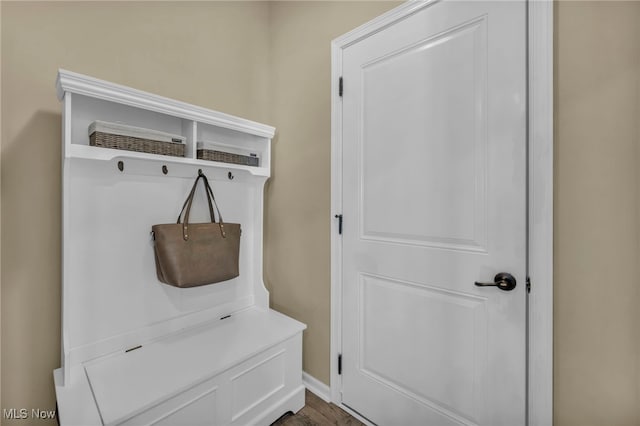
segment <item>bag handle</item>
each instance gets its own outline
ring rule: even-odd
[[[223,221],[221,213],[215,200],[215,197],[211,187],[210,187],[208,179],[206,175],[202,174],[203,179],[206,187],[208,200],[210,201],[212,200],[216,210],[218,217],[218,221],[221,225],[222,226],[223,225]],[[213,210],[210,211],[212,218],[213,216]],[[210,207],[211,209],[211,205],[210,203]],[[213,222],[215,223],[215,219]]]
[[[181,218],[188,204],[190,199],[194,196],[198,180],[202,177],[200,174],[194,183],[190,192],[187,198],[183,204],[182,208],[180,212],[176,223],[181,223]],[[215,220],[211,199],[207,191],[207,199],[208,203],[211,222],[213,223],[217,222]]]
[[[214,205],[218,215],[219,221],[218,221],[221,232],[223,238],[226,238],[226,233],[224,230],[224,225],[220,211],[207,178],[200,170],[197,177],[177,219],[177,224],[181,223],[181,218],[184,212],[184,217],[182,222],[183,228],[183,237],[185,241],[188,240],[188,225],[190,212],[197,186],[198,182],[202,177],[205,187],[211,220],[212,223],[216,223],[213,208]]]

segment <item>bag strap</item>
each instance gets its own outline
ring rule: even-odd
[[[218,216],[219,223],[223,224],[223,221],[222,216],[216,201],[215,198],[214,194],[210,185],[207,177],[203,174],[202,176],[204,181],[207,192],[207,196],[209,200],[209,201],[213,201],[213,207],[214,205]],[[213,218],[213,211],[211,211],[211,214]],[[211,209],[211,205],[210,203],[210,207]]]
[[[202,177],[200,174],[194,183],[190,192],[187,198],[183,204],[182,208],[180,212],[176,223],[181,223],[181,218],[188,204],[190,199],[194,196],[198,180]],[[207,196],[210,216],[212,224],[216,222],[215,219],[212,205],[210,196],[207,191]]]
[[[177,224],[181,223],[181,219],[184,212],[184,215],[182,223],[183,227],[183,236],[184,240],[188,240],[188,225],[190,212],[197,187],[198,182],[202,177],[205,190],[207,198],[211,221],[212,223],[216,223],[214,214],[213,205],[218,213],[220,231],[221,229],[222,238],[226,238],[226,234],[220,211],[207,178],[200,170],[197,177],[177,219]]]

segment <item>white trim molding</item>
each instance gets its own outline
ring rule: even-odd
[[[271,139],[275,133],[274,127],[244,119],[157,95],[66,70],[59,69],[56,82],[57,96],[61,102],[66,92],[92,97],[144,109],[192,120]]]
[[[330,394],[330,390],[329,386],[307,373],[308,372],[302,371],[302,381],[305,388],[323,400],[328,403],[331,402]]]
[[[553,0],[528,0],[528,232],[528,273],[531,280],[531,292],[528,299],[528,358],[527,421],[529,426],[550,426],[553,422],[553,147]],[[342,36],[332,41],[332,91],[331,236],[331,353],[330,367],[331,379],[330,394],[332,402],[351,413],[342,403],[342,382],[338,370],[338,356],[341,352],[342,332],[342,283],[342,254],[337,221],[334,216],[342,213],[342,103],[338,93],[339,78],[342,72],[342,51],[349,46],[396,23],[433,4],[436,0],[422,1],[409,1]]]
[[[529,246],[528,271],[531,282],[531,291],[529,295],[528,339],[528,425],[533,426],[553,425],[553,195],[554,191],[553,180],[553,0],[529,0],[528,5],[528,34],[529,118],[528,157],[529,165],[529,214],[528,218],[529,234],[528,242]]]
[[[326,402],[331,403],[330,387],[325,384],[314,377],[303,371],[302,376],[303,385],[308,390]],[[341,403],[336,403],[340,408],[367,426],[376,426],[367,419],[363,417],[358,413]]]

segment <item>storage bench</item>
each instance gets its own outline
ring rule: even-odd
[[[81,367],[84,374],[77,375],[87,384],[71,386],[70,391],[56,383],[56,390],[61,408],[59,415],[62,425],[91,425],[97,420],[106,425],[240,425],[269,424],[288,411],[296,412],[304,406],[304,391],[301,374],[301,336],[304,325],[272,310],[250,308],[224,319],[173,334],[130,351],[117,353],[84,363]],[[78,407],[66,400],[82,401],[77,395],[71,395],[77,388],[83,388],[86,407]],[[56,375],[60,377],[61,371],[56,369]]]
[[[270,175],[270,144],[275,128],[60,69],[57,82],[58,96],[63,103],[62,226],[62,366],[53,372],[59,416],[61,426],[140,425],[190,426],[195,425],[268,425],[288,411],[296,412],[305,404],[302,381],[302,332],[307,326],[269,308],[269,294],[264,286],[262,265],[264,184]],[[157,281],[151,228],[154,224],[174,222],[193,181],[201,171],[208,177],[225,220],[241,224],[239,276],[223,282],[191,288],[176,288]],[[183,137],[185,157],[91,146],[87,129],[91,124],[102,120]],[[197,159],[198,139],[212,140],[260,156],[260,166],[224,163]],[[201,192],[193,203],[191,224],[210,220],[205,196]]]

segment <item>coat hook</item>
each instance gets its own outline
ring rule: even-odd
[[[229,170],[228,174],[228,178],[229,180],[233,180],[234,178],[234,176]]]
[[[166,165],[163,165],[162,168],[163,175],[164,174],[166,175],[168,173],[168,169]]]
[[[203,174],[202,169],[198,169],[198,176],[202,176]]]
[[[117,165],[118,169],[122,172],[124,171],[124,165],[123,161],[118,161]]]

